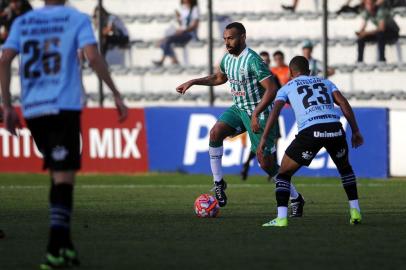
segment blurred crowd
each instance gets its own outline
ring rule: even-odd
[[[367,43],[376,43],[378,50],[377,60],[385,63],[385,45],[397,43],[399,36],[399,27],[393,17],[392,8],[406,5],[406,0],[345,0],[342,7],[335,13],[356,13],[363,17],[363,22],[361,26],[355,33],[357,41],[357,62],[363,63],[364,57],[364,49]],[[198,33],[200,14],[197,0],[180,0],[179,5],[174,12],[175,24],[168,25],[164,35],[156,44],[161,48],[162,56],[151,62],[156,66],[162,66],[168,57],[172,65],[179,65],[179,61],[173,46],[185,47],[190,41],[198,41]],[[126,57],[125,52],[131,48],[129,31],[120,17],[103,8],[96,7],[93,14],[93,22],[96,29],[101,25],[102,29],[101,40],[101,50],[109,65],[124,65]],[[28,0],[0,0],[0,39],[1,45],[6,39],[12,23],[16,18],[32,9]],[[312,56],[313,46],[311,40],[304,40],[302,46],[302,53],[309,61],[312,74],[320,74],[323,64]],[[285,3],[289,1],[289,5],[282,5],[282,9],[291,12],[296,12],[300,0],[284,0]],[[367,22],[371,22],[374,26],[372,30],[367,30]],[[320,1],[315,1],[316,10],[319,10]],[[328,68],[328,75],[334,74],[333,68]],[[275,58],[283,57],[283,53],[279,51]]]
[[[19,16],[33,9],[28,0],[0,0],[0,41],[2,45],[7,38],[12,24],[15,19]]]

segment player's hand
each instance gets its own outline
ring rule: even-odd
[[[360,132],[359,131],[352,133],[352,140],[351,138],[352,146],[353,148],[357,148],[363,144],[364,142],[364,140]]]
[[[21,128],[22,126],[19,117],[17,113],[14,109],[10,107],[11,108],[3,108],[3,114],[4,124],[6,128],[12,135],[17,136],[17,129]]]
[[[193,85],[192,81],[187,81],[189,82],[186,82],[180,85],[176,88],[176,91],[181,94],[185,94],[186,91]]]
[[[114,97],[116,109],[117,109],[119,116],[119,121],[120,123],[124,122],[127,119],[128,115],[128,109],[126,105],[124,103],[120,95],[118,95]]]
[[[251,117],[251,128],[254,133],[259,133],[260,131],[260,127],[259,123],[258,118],[257,116],[253,114]]]

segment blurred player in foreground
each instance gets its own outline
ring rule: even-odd
[[[192,85],[220,85],[229,81],[233,97],[234,105],[225,111],[210,132],[209,152],[211,168],[213,175],[215,195],[221,207],[225,206],[227,202],[227,198],[225,192],[227,186],[222,173],[223,140],[229,136],[233,135],[240,132],[247,131],[251,141],[251,150],[256,151],[260,139],[271,108],[269,105],[273,100],[276,94],[277,86],[268,68],[258,54],[246,47],[246,31],[244,27],[241,23],[235,22],[226,26],[224,33],[224,39],[226,47],[228,51],[224,56],[221,62],[219,71],[215,74],[202,78],[194,79],[186,82],[177,87],[177,92],[184,94]],[[274,139],[276,135],[275,127],[273,125],[264,139],[267,143],[267,147],[263,151],[263,157],[260,164],[270,177],[276,174],[278,167],[273,155],[276,150],[274,143]],[[304,204],[300,203],[293,205],[292,199],[292,209],[295,208],[295,212],[297,216],[301,216]],[[290,194],[292,198],[298,201],[303,197],[291,186]]]
[[[64,6],[65,0],[45,0],[45,7],[30,12],[16,19],[12,26],[10,34],[3,48],[0,64],[0,74],[5,126],[10,133],[17,136],[17,129],[21,126],[19,118],[11,103],[10,85],[12,60],[20,53],[21,100],[22,112],[28,127],[44,159],[44,168],[49,169],[51,178],[50,201],[50,231],[46,259],[44,263],[40,265],[40,269],[51,269],[67,267],[79,264],[78,256],[71,239],[70,232],[70,223],[73,204],[73,188],[76,171],[80,169],[81,164],[80,145],[80,118],[82,107],[82,89],[77,51],[82,48],[91,66],[113,92],[114,99],[119,115],[119,121],[124,121],[127,116],[127,109],[109,74],[106,64],[97,49],[96,42],[88,16],[72,8]]]
[[[299,131],[295,139],[286,150],[278,173],[276,177],[276,196],[278,213],[276,218],[262,226],[288,226],[287,209],[290,192],[291,178],[303,165],[308,166],[321,148],[325,147],[341,175],[342,183],[348,198],[350,207],[350,224],[357,224],[361,222],[361,215],[358,200],[356,177],[349,162],[348,149],[345,132],[340,121],[340,116],[334,107],[334,102],[340,107],[352,130],[352,147],[357,148],[363,144],[363,138],[360,132],[352,109],[348,102],[338,89],[331,81],[314,76],[310,76],[309,64],[306,58],[301,56],[296,56],[291,61],[289,66],[293,79],[278,91],[271,114],[268,120],[256,154],[259,160],[263,159],[264,149],[268,148],[267,136],[273,129],[274,124],[277,120],[281,110],[288,99],[295,113]]]

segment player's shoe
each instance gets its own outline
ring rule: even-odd
[[[67,267],[67,265],[65,259],[62,255],[56,256],[53,255],[49,253],[46,256],[45,262],[41,264],[39,269],[42,270],[47,270],[58,269]]]
[[[362,219],[361,213],[355,208],[350,208],[350,224],[353,225],[360,224]]]
[[[79,260],[77,251],[76,251],[73,249],[63,248],[65,249],[61,249],[60,253],[65,259],[66,264],[69,266],[80,266],[80,262]]]
[[[227,183],[226,183],[223,178],[221,181],[217,182],[214,183],[214,187],[213,189],[215,193],[215,196],[217,200],[220,207],[224,207],[227,203],[227,197],[225,193],[225,191],[227,187]]]
[[[40,270],[48,270],[66,268],[75,267],[80,265],[77,252],[75,250],[71,249],[64,248],[59,250],[59,256],[55,256],[49,253],[46,255],[46,259],[44,263],[40,264]]]
[[[297,199],[293,199],[291,200],[290,209],[290,213],[289,217],[302,217],[303,215],[303,210],[305,202],[305,201],[302,195],[299,192],[299,196]]]
[[[288,226],[288,219],[286,218],[276,218],[262,225],[264,227],[284,227]]]

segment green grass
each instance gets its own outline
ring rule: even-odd
[[[348,205],[344,191],[337,179],[299,178],[294,180],[299,190],[306,198],[305,215],[302,219],[291,219],[288,228],[263,228],[259,226],[275,216],[274,186],[266,182],[263,177],[252,177],[244,184],[235,176],[227,176],[229,204],[217,219],[198,219],[193,214],[193,201],[200,193],[207,193],[211,185],[207,176],[157,174],[133,176],[112,176],[90,175],[79,176],[75,193],[75,210],[73,220],[74,241],[81,255],[82,269],[223,269],[404,269],[406,240],[406,181],[397,179],[388,181],[360,180],[359,191],[364,223],[358,226],[349,226]],[[47,239],[47,219],[48,177],[43,175],[0,174],[0,227],[6,234],[6,239],[0,239],[0,269],[37,269],[38,263],[42,261]]]

